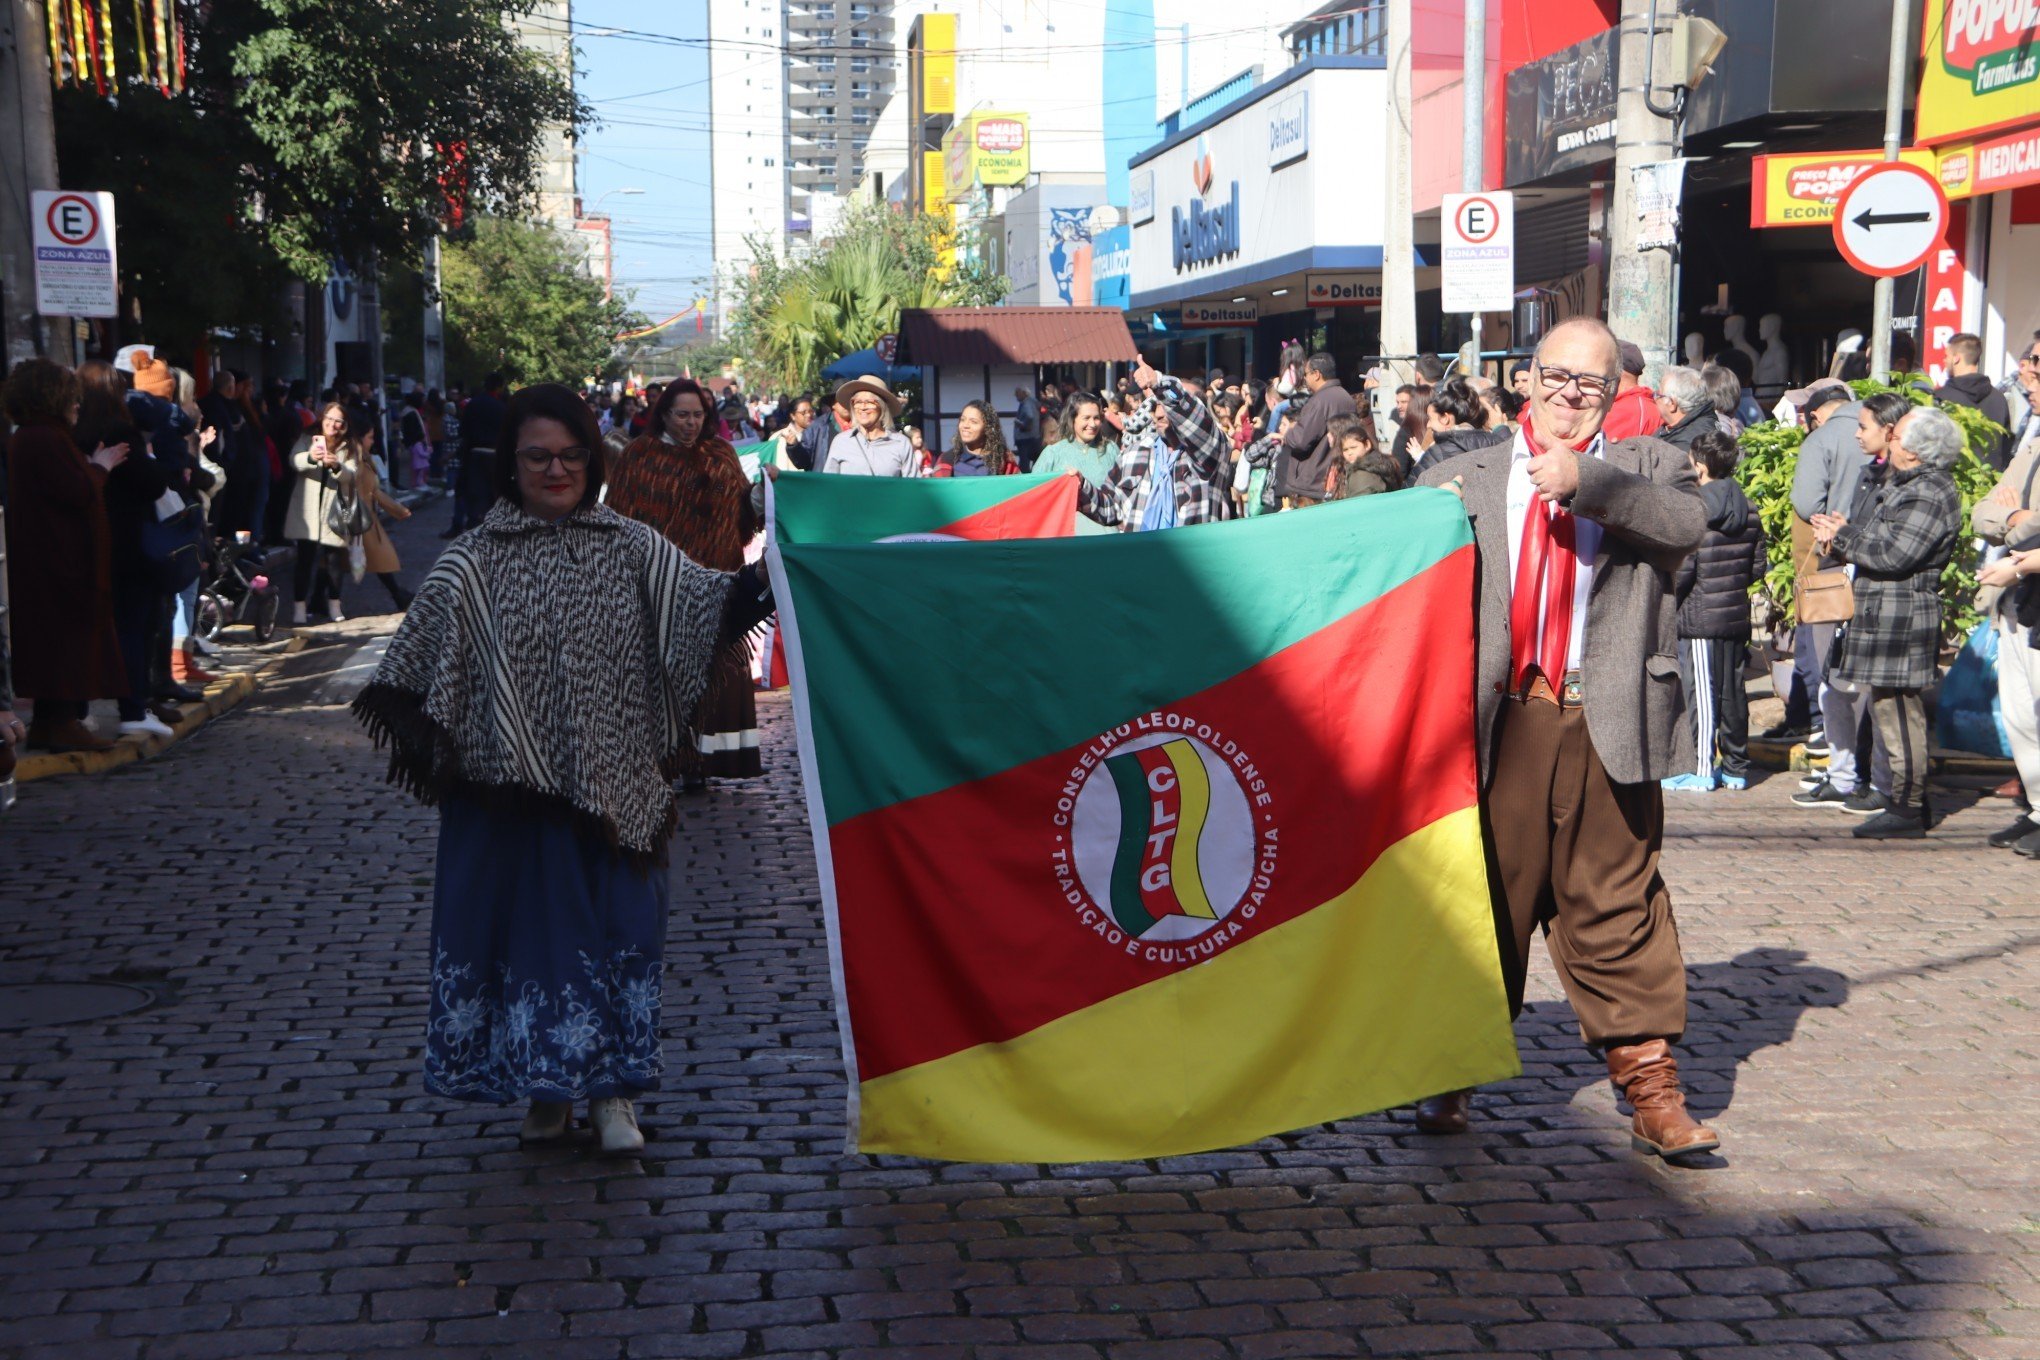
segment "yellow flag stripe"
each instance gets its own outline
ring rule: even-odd
[[[974,1161],[1075,1161],[1143,1159],[1250,1142],[1270,1134],[1403,1104],[1440,1091],[1512,1077],[1520,1072],[1497,958],[1477,813],[1469,807],[1444,817],[1390,847],[1350,889],[1292,921],[1224,949],[1209,961],[1057,1019],[1011,1041],[985,1044],[861,1084],[860,1150]]]
[[[1195,747],[1189,741],[1178,738],[1165,743],[1164,748],[1176,772],[1179,789],[1178,833],[1171,846],[1171,885],[1185,915],[1206,919],[1217,918],[1202,880],[1199,865],[1199,842],[1208,817],[1210,798],[1209,775]]]

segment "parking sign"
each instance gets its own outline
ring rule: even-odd
[[[1442,267],[1442,311],[1449,313],[1503,312],[1512,309],[1514,297],[1513,194],[1503,191],[1446,195],[1442,199],[1441,263]]]
[[[102,192],[54,191],[39,190],[32,193],[33,241],[37,312],[48,317],[112,317],[118,315],[118,283],[113,194]]]

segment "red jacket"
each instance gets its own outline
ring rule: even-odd
[[[1649,389],[1640,385],[1616,396],[1602,427],[1603,435],[1610,440],[1653,435],[1664,429],[1664,420],[1655,405],[1655,394]]]

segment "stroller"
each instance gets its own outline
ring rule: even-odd
[[[226,628],[239,623],[252,626],[257,643],[267,643],[274,637],[279,611],[279,591],[265,571],[266,550],[244,533],[228,538],[215,538],[211,555],[201,573],[195,626],[199,636],[216,643]]]

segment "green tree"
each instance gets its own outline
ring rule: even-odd
[[[213,0],[179,7],[187,32],[187,87],[168,100],[136,75],[106,100],[76,86],[60,91],[56,107],[60,162],[66,184],[114,191],[120,208],[123,287],[151,337],[184,344],[217,327],[271,323],[278,283],[291,276],[323,284],[336,259],[363,270],[377,257],[388,266],[416,265],[425,240],[451,226],[447,189],[461,190],[471,212],[517,212],[531,201],[546,129],[563,124],[577,129],[588,117],[567,76],[522,44],[508,24],[531,11],[533,0],[420,0],[343,4],[325,0]],[[112,6],[119,49],[135,49],[130,6]],[[458,174],[448,175],[452,148],[459,148]]]
[[[451,244],[442,251],[441,286],[449,374],[477,380],[488,370],[500,370],[514,382],[557,381],[571,383],[615,371],[616,335],[642,322],[621,298],[604,299],[602,282],[587,275],[574,248],[552,228],[515,219],[490,217],[477,221],[472,239]]]
[[[816,390],[822,369],[839,357],[871,346],[883,335],[897,330],[901,308],[994,305],[1008,294],[1011,283],[966,253],[953,266],[944,260],[954,243],[948,225],[932,215],[911,216],[884,205],[864,204],[852,208],[835,234],[802,259],[787,260],[759,241],[750,242],[752,262],[726,282],[737,300],[732,312],[732,340],[762,371],[749,375],[754,382],[788,391]]]

